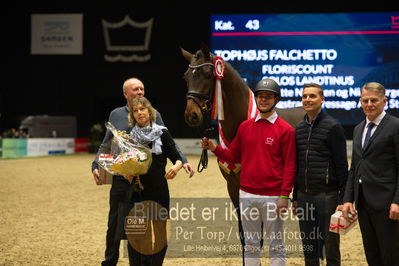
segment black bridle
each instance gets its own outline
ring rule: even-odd
[[[194,102],[199,108],[204,118],[208,115],[211,110],[211,106],[213,97],[214,86],[214,82],[211,82],[211,86],[209,90],[208,94],[201,93],[196,91],[188,91],[186,94],[186,99],[189,100],[193,100]],[[193,65],[189,64],[189,68],[193,69],[193,73],[196,69],[206,66],[210,66],[214,67],[213,63],[208,62],[198,65]]]
[[[202,135],[200,131],[200,136],[207,138],[212,138],[214,130],[210,122],[210,115],[212,102],[213,98],[213,94],[215,83],[211,81],[211,86],[209,90],[208,94],[201,93],[196,91],[188,91],[186,94],[186,100],[192,100],[198,106],[204,119],[205,117],[209,118],[208,126],[204,131]],[[207,168],[208,163],[208,159],[207,150],[203,149],[199,163],[197,169],[198,173],[204,171],[202,170]],[[189,68],[193,70],[194,73],[196,69],[206,66],[210,66],[214,67],[214,63],[207,62],[202,64],[197,65],[193,65],[189,64]],[[198,130],[200,130],[198,125]],[[202,168],[199,167],[202,165]]]

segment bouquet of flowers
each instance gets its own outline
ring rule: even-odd
[[[106,122],[105,127],[113,133],[114,137],[112,141],[110,154],[100,154],[98,162],[106,171],[114,175],[120,175],[127,176],[125,175],[136,176],[146,174],[152,162],[152,158],[151,149],[145,146],[138,144],[133,141],[132,136],[122,131],[117,130],[110,122]]]

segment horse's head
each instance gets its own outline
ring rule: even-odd
[[[190,64],[184,75],[184,79],[186,80],[188,92],[187,93],[187,102],[185,112],[185,120],[188,125],[193,127],[201,125],[204,120],[204,116],[208,114],[210,111],[215,79],[213,72],[213,59],[209,49],[205,46],[204,46],[194,54],[192,54],[183,49],[181,49],[182,54]]]

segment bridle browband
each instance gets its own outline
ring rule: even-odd
[[[189,68],[194,69],[199,68],[204,66],[209,65],[213,67],[214,66],[213,63],[208,62],[198,65],[193,65],[189,64]]]

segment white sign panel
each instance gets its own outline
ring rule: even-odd
[[[31,21],[31,54],[82,54],[83,24],[83,14],[32,14]]]
[[[29,138],[27,146],[27,156],[39,156],[55,154],[70,154],[74,153],[74,139],[72,138]]]
[[[174,139],[176,143],[180,149],[183,155],[199,155],[202,153],[202,149],[200,144],[200,140],[199,138],[197,139]],[[209,151],[208,151],[208,155],[211,155],[212,157],[213,153]],[[211,140],[215,143],[218,143],[218,141],[214,139]]]

